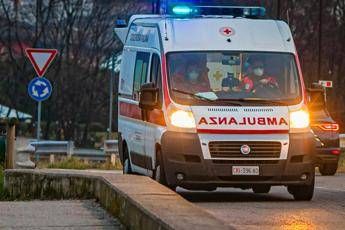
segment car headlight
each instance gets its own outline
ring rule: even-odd
[[[170,116],[171,124],[177,127],[184,128],[195,128],[196,126],[194,117],[192,112],[189,111],[177,110],[173,112],[172,113]]]
[[[308,111],[304,110],[297,110],[299,111],[294,111],[290,113],[290,128],[295,129],[303,129],[308,128],[310,124],[310,120]]]

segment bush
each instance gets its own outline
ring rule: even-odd
[[[5,160],[6,143],[6,139],[4,137],[0,136],[0,164],[3,164]]]
[[[4,172],[3,167],[0,163],[0,200],[3,200],[5,198],[4,185]]]

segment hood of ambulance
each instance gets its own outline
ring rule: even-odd
[[[254,51],[281,52],[296,53],[292,36],[288,25],[283,21],[235,18],[192,18],[190,19],[169,19],[166,25],[163,19],[160,24],[161,31],[168,31],[161,34],[165,52],[184,51],[219,51],[223,50],[240,51]],[[222,28],[231,28],[232,32],[231,36],[225,36],[221,31]],[[168,39],[164,39],[166,35]]]
[[[289,132],[289,110],[287,106],[279,106],[261,107],[255,106],[251,107],[247,106],[239,107],[217,106],[192,106],[191,108],[195,119],[197,131],[198,133],[219,134],[281,134]]]

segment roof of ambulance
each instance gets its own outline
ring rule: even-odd
[[[154,24],[158,25],[161,39],[164,52],[179,51],[227,50],[232,51],[252,51],[281,52],[296,53],[294,42],[288,25],[282,21],[262,19],[252,19],[212,16],[192,18],[176,18],[167,16],[166,20],[163,16],[157,15],[136,15],[131,18],[130,23],[135,23]],[[224,36],[219,30],[225,27],[230,27],[234,32],[232,36],[228,37]],[[227,41],[230,37],[231,42]]]

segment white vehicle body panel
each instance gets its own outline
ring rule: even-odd
[[[170,52],[189,51],[247,51],[282,52],[297,55],[290,30],[287,24],[283,21],[263,20],[224,17],[180,19],[151,15],[136,15],[131,18],[125,43],[121,66],[119,91],[121,95],[118,102],[124,102],[138,106],[138,102],[127,97],[133,95],[133,74],[135,67],[136,53],[140,51],[161,54],[165,54]],[[207,144],[211,141],[276,141],[282,144],[280,159],[287,159],[289,142],[289,106],[245,107],[220,107],[210,108],[206,106],[191,106],[197,125],[197,129],[218,130],[286,130],[286,133],[268,134],[206,134],[198,133],[204,159],[212,159]],[[124,116],[119,111],[119,130],[127,144],[130,152],[135,152],[151,158],[153,170],[155,166],[156,145],[161,145],[161,137],[168,129],[167,127]],[[279,122],[275,125],[259,124],[257,122],[253,125],[223,125],[218,123],[213,126],[199,121],[205,116],[209,122],[210,117],[235,118],[239,123],[246,117],[256,118],[261,117],[275,117],[282,118],[285,122]],[[231,27],[235,33],[230,37],[226,37],[219,32],[220,27]],[[152,175],[152,171],[133,165],[134,172]],[[165,121],[169,122],[167,118],[167,109],[163,100],[163,109]],[[302,102],[292,108],[301,108]],[[150,82],[147,77],[146,82]]]

